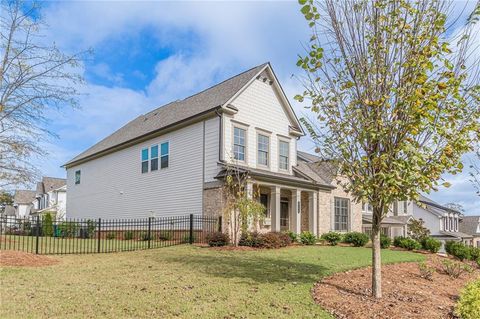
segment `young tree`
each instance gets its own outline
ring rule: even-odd
[[[1,0],[0,5],[0,165],[0,188],[8,187],[19,184],[27,184],[33,181],[37,174],[37,170],[30,162],[32,155],[45,155],[44,150],[38,145],[42,138],[55,136],[47,126],[46,110],[58,109],[67,105],[76,105],[78,93],[75,85],[82,83],[82,75],[75,70],[80,66],[80,58],[83,53],[68,55],[59,50],[55,45],[45,44],[46,40],[41,36],[45,26],[37,3],[18,0]]]
[[[372,293],[377,298],[381,298],[381,270],[380,225],[390,205],[397,200],[416,200],[420,191],[428,192],[437,186],[443,172],[458,173],[462,168],[460,156],[471,149],[474,133],[479,130],[479,97],[478,66],[471,67],[464,62],[472,47],[470,43],[471,23],[453,40],[448,40],[446,33],[447,4],[442,1],[414,1],[394,0],[360,1],[347,0],[341,1],[327,0],[319,2],[300,0],[301,10],[312,29],[312,37],[306,49],[306,55],[299,58],[297,65],[303,69],[305,75],[300,78],[306,90],[295,97],[299,102],[307,101],[314,118],[301,120],[318,146],[317,150],[325,158],[335,158],[339,163],[339,174],[347,177],[349,182],[342,185],[357,201],[370,203],[373,208],[372,235]]]
[[[424,221],[420,219],[419,220],[415,219],[411,219],[407,225],[408,229],[408,235],[412,238],[420,242],[424,239],[430,236],[430,230],[424,226]]]

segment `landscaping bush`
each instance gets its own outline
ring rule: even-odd
[[[477,261],[480,257],[480,248],[477,248],[472,246],[468,246],[469,252],[469,259],[473,261]]]
[[[267,248],[267,249],[284,247],[291,244],[291,237],[287,233],[279,232],[257,233],[259,232],[246,232],[241,235],[241,237],[239,242],[239,246],[244,246],[260,248]]]
[[[190,235],[191,234],[187,233],[185,234],[184,234],[181,240],[181,243],[190,243]],[[192,235],[192,242],[195,242],[196,240],[196,236],[194,232]]]
[[[447,241],[445,245],[446,252],[462,261],[466,259],[470,259],[471,258],[470,253],[470,248],[464,245],[463,243],[454,241]]]
[[[364,233],[356,232],[347,232],[343,237],[343,241],[346,243],[352,244],[356,247],[362,247],[366,245],[368,243],[369,239],[368,235]]]
[[[292,239],[290,235],[282,232],[280,232],[279,234],[278,232],[279,239],[280,237],[282,247],[284,247],[288,246],[292,244]]]
[[[463,319],[476,319],[480,318],[480,280],[476,280],[466,286],[460,294],[460,298],[456,306],[455,312],[457,316]]]
[[[125,231],[123,235],[123,239],[126,240],[132,240],[134,236],[134,233],[131,231]]]
[[[304,231],[299,235],[299,239],[302,244],[307,245],[313,245],[315,244],[317,240],[316,236],[312,233],[308,231]]]
[[[381,234],[380,239],[380,243],[381,249],[388,249],[391,245],[392,241],[391,238],[385,235]]]
[[[172,239],[172,233],[169,231],[161,231],[158,235],[158,239],[162,241],[167,241]]]
[[[394,243],[396,243],[395,246],[403,248],[408,250],[421,249],[421,244],[417,241],[411,238],[407,238],[403,237],[397,240],[398,236],[396,239],[395,237]]]
[[[109,240],[117,238],[116,237],[116,233],[114,232],[110,232],[106,234],[106,239],[110,239]]]
[[[322,235],[321,238],[326,241],[331,245],[334,246],[338,244],[342,240],[342,236],[340,233],[336,232],[329,232]]]
[[[244,232],[243,234],[242,232],[239,242],[239,246],[257,247],[261,247],[262,243],[262,239],[259,233],[257,232]]]
[[[221,232],[212,232],[214,233],[209,233],[206,238],[209,246],[214,247],[226,246],[229,242],[229,235]]]
[[[53,236],[54,232],[53,223],[53,218],[51,213],[46,213],[42,215],[42,230],[43,236],[49,236],[49,237]]]
[[[152,236],[147,233],[149,232],[142,232],[141,234],[140,232],[139,240],[143,241],[147,241],[153,239],[150,237]]]
[[[78,224],[74,222],[69,222],[65,221],[67,222],[63,222],[58,225],[58,228],[62,237],[75,237],[79,228],[79,224]]]
[[[440,250],[441,246],[441,242],[431,237],[427,237],[423,239],[421,243],[422,244],[422,248],[431,252],[432,253],[436,253]]]
[[[299,237],[295,232],[291,231],[286,231],[285,234],[287,234],[290,238],[292,243],[298,242],[298,237]]]
[[[282,247],[283,243],[283,241],[281,237],[280,238],[280,233],[273,232],[269,232],[264,234],[260,234],[262,241],[261,247],[269,249],[278,248]]]
[[[442,267],[444,272],[448,275],[453,278],[459,278],[461,274],[465,272],[470,272],[474,270],[468,265],[464,264],[460,262],[456,262],[451,260],[446,259],[442,261]]]
[[[396,247],[400,247],[400,245],[401,241],[405,239],[407,237],[400,236],[396,236],[398,237],[394,237],[393,244]]]
[[[426,264],[426,262],[421,262],[417,265],[419,266],[420,276],[421,277],[428,280],[432,281],[433,279],[433,275],[435,271],[435,268],[431,267]]]

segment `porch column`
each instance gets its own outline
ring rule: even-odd
[[[292,215],[292,219],[291,217],[292,223],[292,231],[298,234],[301,233],[301,191],[297,189],[295,189],[291,191],[292,195],[292,210],[291,208]]]
[[[274,231],[280,231],[280,200],[281,196],[280,191],[280,187],[274,185],[271,189],[270,207],[271,217],[271,230]]]
[[[316,236],[318,236],[318,214],[317,209],[318,207],[317,192],[315,191],[309,193],[309,230]]]
[[[247,181],[246,188],[246,194],[248,199],[252,199],[253,197],[253,183],[251,181]]]

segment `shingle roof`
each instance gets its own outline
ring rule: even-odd
[[[10,205],[6,205],[4,209],[3,215],[4,214],[6,216],[15,216],[16,214],[15,208],[14,207]]]
[[[383,219],[381,224],[383,224],[406,225],[411,217],[407,216],[385,216]],[[372,215],[368,214],[363,214],[362,217],[363,222],[370,224],[372,223],[373,217]],[[398,218],[400,217],[408,217],[406,218]]]
[[[428,208],[430,208],[428,210],[437,215],[442,216],[446,212],[453,212],[461,214],[457,211],[444,206],[426,197],[427,196],[420,195],[419,198],[419,202],[429,206]]]
[[[464,233],[472,235],[480,236],[480,232],[476,232],[479,230],[480,220],[480,216],[464,216],[462,220],[460,221],[459,226],[459,230]]]
[[[75,162],[89,157],[119,145],[136,139],[143,136],[204,113],[212,110],[223,105],[229,100],[251,80],[256,75],[266,67],[269,63],[265,63],[226,80],[203,91],[182,100],[174,101],[138,117],[77,156],[65,164],[65,167]]]
[[[301,158],[301,159],[305,159],[310,162],[316,162],[322,160],[322,158],[316,155],[311,154],[306,152],[297,150],[297,156]]]
[[[313,180],[319,184],[329,186],[332,184],[328,182],[323,179],[321,175],[317,173],[317,171],[311,168],[308,163],[300,161],[298,161],[297,166],[293,168],[302,174]]]
[[[66,185],[66,179],[61,178],[49,177],[43,177],[42,180],[43,188],[44,192],[47,192],[58,189]]]
[[[16,190],[14,196],[14,203],[17,204],[28,204],[32,203],[35,198],[36,192],[31,190]]]

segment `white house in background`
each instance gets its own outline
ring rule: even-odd
[[[33,202],[33,209],[32,215],[41,214],[45,212],[49,212],[54,213],[56,219],[62,219],[66,217],[66,203],[67,197],[66,179],[61,178],[47,177],[43,177],[41,181],[37,183],[36,188],[35,194],[35,198]]]
[[[13,202],[13,206],[15,210],[15,216],[18,218],[22,218],[30,216],[33,210],[33,202],[35,198],[35,191],[29,190],[16,190],[14,196]]]
[[[261,226],[266,231],[291,230],[298,233],[303,230],[309,230],[316,234],[332,230],[340,231],[361,230],[361,206],[336,186],[334,181],[324,179],[317,156],[310,158],[308,153],[297,153],[297,141],[305,134],[269,63],[265,63],[182,100],[177,100],[138,117],[104,139],[66,163],[68,196],[67,207],[68,218],[138,218],[180,215],[192,213],[218,217],[224,210],[224,197],[222,187],[226,167],[235,164],[236,169],[249,173],[250,178],[248,187],[267,208],[265,223]]]
[[[468,244],[468,245],[480,248],[480,216],[465,216],[460,220],[459,229],[461,232],[472,236],[473,237],[469,240],[464,241]]]

